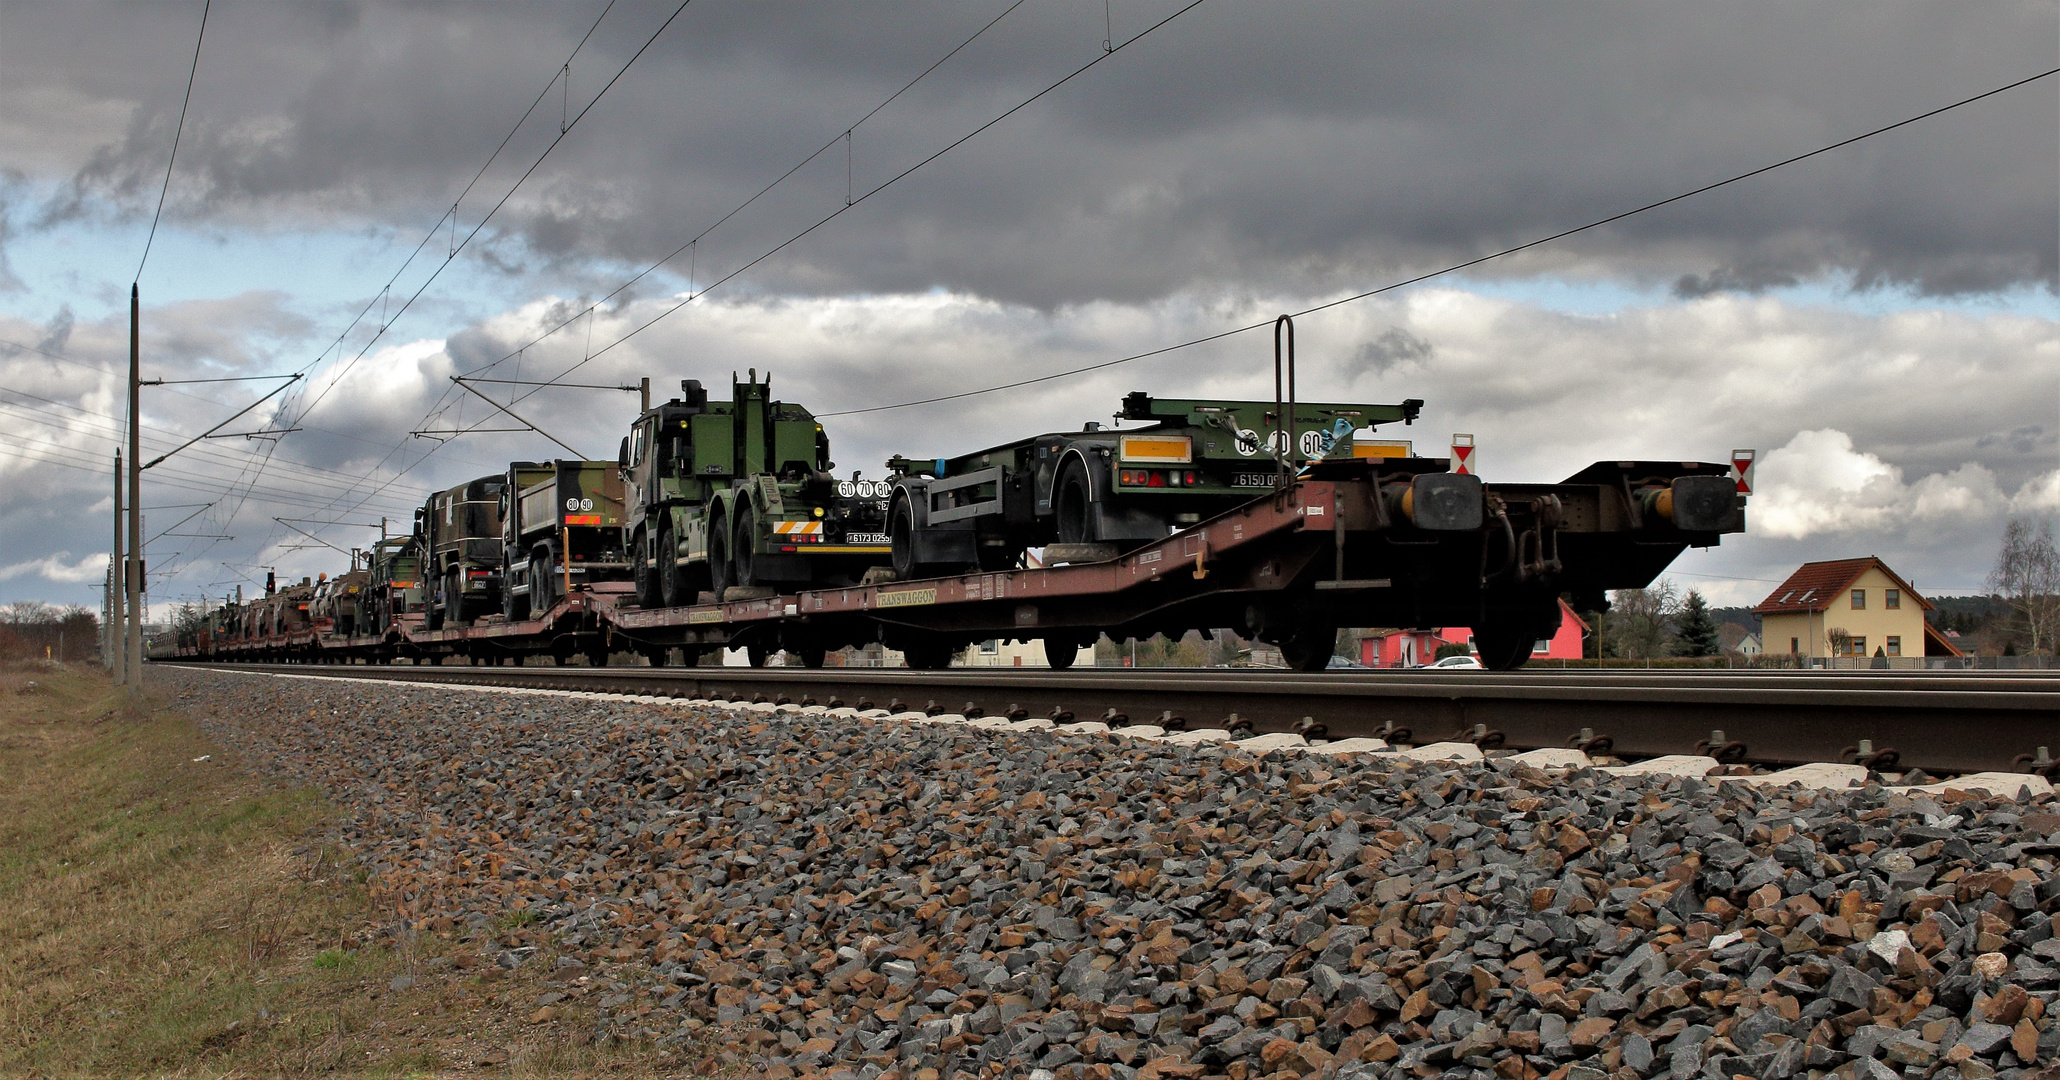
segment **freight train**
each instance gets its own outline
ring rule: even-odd
[[[501,663],[537,656],[599,664],[625,653],[658,665],[740,647],[757,664],[781,649],[816,667],[835,649],[879,643],[903,651],[912,667],[944,667],[965,644],[990,639],[1040,640],[1058,664],[1095,639],[1230,628],[1278,646],[1292,669],[1322,669],[1341,626],[1470,626],[1487,667],[1515,669],[1558,627],[1561,597],[1581,610],[1606,610],[1609,590],[1646,587],[1688,546],[1712,546],[1745,528],[1745,485],[1727,462],[1600,461],[1556,484],[1493,484],[1376,430],[1416,422],[1423,404],[1312,403],[1167,399],[1136,392],[1123,399],[1114,429],[1089,424],[950,457],[895,456],[883,481],[836,480],[827,437],[806,408],[774,401],[754,371],[721,403],[690,379],[679,396],[638,416],[614,461],[527,462],[429,496],[410,536],[381,538],[343,574],[228,602],[152,645],[154,657]]]

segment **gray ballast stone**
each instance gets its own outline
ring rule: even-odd
[[[515,965],[546,943],[560,954],[552,991],[601,1012],[602,1033],[715,1050],[734,1064],[868,1080],[1049,1075],[1051,1080],[1200,1080],[1204,1077],[1732,1077],[2029,1075],[2060,1051],[2055,799],[1749,785],[1708,776],[1545,770],[1512,758],[1424,761],[1378,751],[1337,756],[1228,741],[1192,746],[1107,734],[709,709],[603,699],[172,672],[162,676],[218,742],[250,767],[322,787],[344,815],[341,840],[357,854],[375,900],[425,932],[469,936],[493,962]]]

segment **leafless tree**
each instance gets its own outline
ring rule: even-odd
[[[1988,577],[1988,587],[2010,603],[2015,617],[2024,624],[2031,655],[2046,655],[2054,651],[2056,639],[2060,639],[2060,553],[2056,553],[2051,522],[2014,519],[2007,525],[1994,569]]]
[[[1602,629],[1602,652],[1608,656],[1627,659],[1652,659],[1671,655],[1674,634],[1672,622],[1681,604],[1671,582],[1663,580],[1646,589],[1618,590],[1612,594],[1611,608],[1604,617]]]

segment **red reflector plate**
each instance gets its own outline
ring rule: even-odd
[[[564,519],[564,523],[569,526],[577,525],[588,526],[597,526],[601,524],[601,518],[599,514],[567,515]]]

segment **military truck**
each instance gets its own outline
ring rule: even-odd
[[[383,538],[368,551],[368,579],[357,608],[359,636],[385,635],[402,616],[420,613],[423,602],[421,545],[418,536],[408,535]]]
[[[446,625],[466,625],[478,617],[500,610],[501,569],[505,555],[500,505],[505,475],[482,477],[431,495],[418,514],[424,555],[425,619],[427,629],[439,629]]]
[[[335,578],[324,577],[317,582],[310,608],[313,624],[319,634],[347,636],[355,632],[357,625],[357,612],[362,603],[365,589],[370,579],[370,571],[355,564],[358,558],[354,555],[353,569]]]
[[[499,496],[503,543],[502,568],[502,612],[511,622],[546,613],[573,590],[599,582],[626,580],[632,571],[624,544],[624,490],[617,462],[564,460],[545,462],[514,462],[506,473]]]
[[[1078,431],[1047,434],[951,458],[892,457],[887,465],[894,482],[887,517],[894,572],[902,579],[1021,566],[1028,548],[1047,547],[1046,562],[1081,561],[1110,558],[1232,508],[1290,478],[1309,460],[1408,456],[1408,444],[1355,439],[1355,432],[1390,423],[1412,424],[1423,403],[1413,398],[1397,405],[1300,402],[1294,405],[1292,423],[1280,423],[1286,408],[1274,402],[1161,399],[1137,391],[1124,398],[1117,420],[1143,422],[1141,427],[1109,429],[1091,421]]]
[[[627,498],[627,523],[638,605],[649,608],[681,606],[720,598],[733,589],[804,587],[855,583],[871,568],[886,563],[888,552],[884,527],[886,484],[834,478],[826,434],[806,408],[770,399],[770,375],[761,383],[754,368],[744,382],[733,379],[731,402],[711,401],[699,380],[683,380],[681,396],[642,413],[621,445],[618,460]]]

